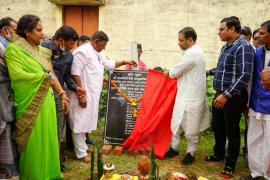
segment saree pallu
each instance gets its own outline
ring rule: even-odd
[[[14,103],[16,118],[16,126],[23,118],[25,114],[32,115],[35,117],[35,122],[30,126],[31,132],[24,146],[19,145],[20,149],[19,165],[20,173],[20,179],[25,180],[38,180],[61,179],[59,156],[58,148],[56,120],[56,114],[54,98],[52,88],[48,87],[44,96],[39,102],[37,97],[40,93],[40,89],[44,83],[47,74],[42,65],[41,61],[45,61],[42,55],[43,48],[39,46],[34,50],[23,38],[18,38],[12,43],[10,43],[5,52],[5,56],[11,81],[11,87],[14,93]],[[38,103],[38,108],[32,108],[33,102]],[[47,62],[43,63],[49,63],[49,56]]]

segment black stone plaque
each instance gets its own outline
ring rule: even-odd
[[[111,81],[114,80],[115,84],[129,97],[132,99],[136,99],[142,96],[143,94],[147,76],[147,71],[130,71],[117,70],[109,72],[110,73],[107,104],[107,108],[104,135],[104,144],[122,144],[127,138],[131,133],[135,124],[135,120],[137,120],[133,117],[132,110],[132,104],[122,96],[112,84]],[[139,110],[140,102],[138,102],[136,107],[137,111]]]

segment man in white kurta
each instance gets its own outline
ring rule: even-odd
[[[100,53],[105,47],[109,39],[107,35],[102,31],[96,31],[91,38],[91,42],[83,45],[77,48],[73,53],[74,58],[71,70],[71,73],[78,87],[85,89],[86,93],[84,94],[80,94],[70,93],[70,126],[72,130],[72,134],[76,156],[84,162],[89,163],[89,158],[87,155],[87,151],[88,147],[85,141],[85,133],[89,133],[97,128],[98,115],[99,103],[100,96],[102,89],[104,68],[109,69],[113,69],[126,64],[136,65],[135,61],[126,61],[128,60],[118,61],[108,60],[105,56]]]
[[[202,50],[196,43],[197,36],[195,31],[192,27],[187,27],[178,32],[179,47],[184,50],[183,55],[178,63],[170,70],[168,74],[170,78],[176,78],[178,88],[173,113],[171,124],[171,128],[173,135],[171,143],[171,147],[165,155],[165,157],[172,157],[179,154],[178,151],[178,146],[180,138],[180,134],[184,131],[185,136],[187,140],[187,154],[181,163],[184,165],[191,164],[194,160],[194,154],[196,150],[196,146],[199,140],[198,133],[204,130],[209,127],[209,113],[206,96],[206,70],[204,58],[204,54]]]

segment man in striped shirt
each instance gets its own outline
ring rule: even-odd
[[[215,137],[214,155],[206,157],[206,161],[220,161],[225,158],[226,163],[224,168],[220,175],[224,177],[232,177],[236,164],[240,149],[240,129],[239,124],[241,116],[241,113],[246,106],[248,98],[248,94],[246,89],[252,73],[254,57],[254,51],[251,45],[247,41],[240,37],[241,24],[238,18],[234,16],[225,18],[221,21],[218,34],[221,40],[226,43],[221,50],[214,78],[213,86],[216,91],[216,95],[213,102],[212,115],[213,120],[212,125]],[[228,139],[228,147],[227,156],[225,157],[225,151],[226,139]]]
[[[3,57],[5,49],[7,46],[8,42],[15,33],[17,25],[16,21],[9,17],[0,19],[0,48],[0,64],[0,179],[5,179],[10,178],[18,175],[18,171],[16,165],[16,154],[15,145],[11,138],[11,131],[14,124],[14,120],[13,97],[10,86],[10,81],[8,72],[7,67],[5,61]]]

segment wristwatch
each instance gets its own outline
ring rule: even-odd
[[[224,91],[222,94],[228,98],[231,98],[232,97],[230,93],[228,91]]]

